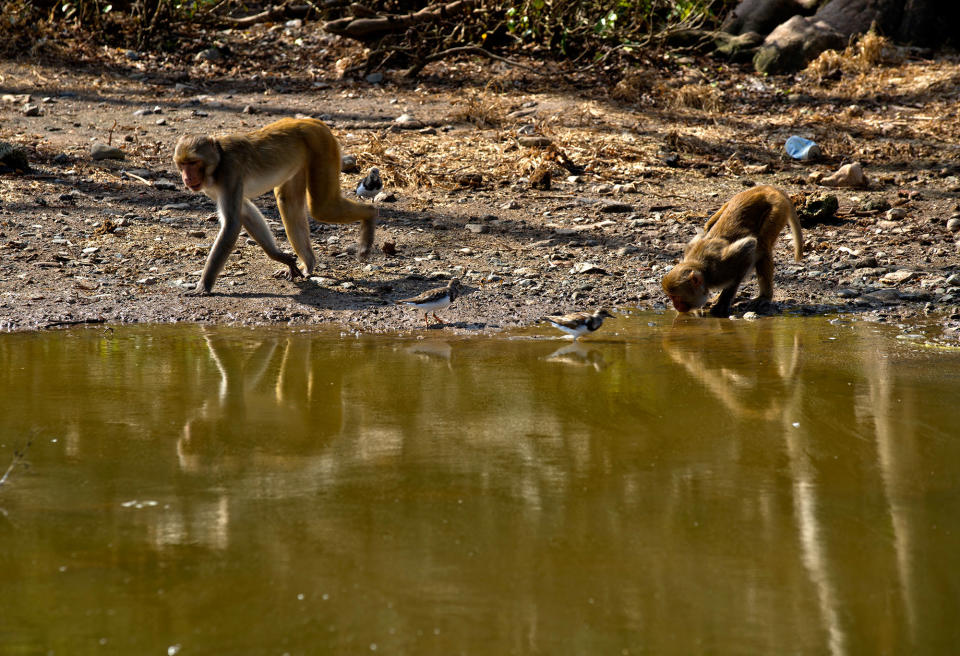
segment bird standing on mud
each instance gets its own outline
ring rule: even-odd
[[[605,309],[601,308],[592,313],[586,312],[579,312],[562,315],[552,315],[544,317],[543,320],[549,323],[558,329],[566,333],[575,340],[584,334],[595,331],[600,328],[603,322],[604,318],[612,318],[615,316]]]
[[[367,176],[360,181],[356,189],[357,196],[361,198],[374,199],[383,187],[382,181],[378,168],[372,167]]]
[[[460,294],[460,281],[457,277],[449,281],[447,286],[426,291],[417,296],[396,301],[396,304],[403,304],[412,306],[424,312],[425,323],[429,326],[429,316],[430,312],[439,325],[444,325],[443,321],[436,315],[436,311],[445,309],[455,301]]]

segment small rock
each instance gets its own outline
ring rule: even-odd
[[[853,265],[855,269],[874,268],[878,267],[878,262],[875,256],[867,256],[859,260],[855,261]]]
[[[242,113],[250,115],[255,114],[259,111],[255,106],[248,104],[243,107]]]
[[[22,112],[24,116],[31,117],[36,117],[41,115],[41,113],[39,105],[32,104],[28,104],[23,107]]]
[[[351,154],[347,154],[342,156],[341,161],[341,171],[349,173],[354,172],[358,169],[358,165],[356,156]]]
[[[106,145],[99,142],[94,142],[91,147],[91,155],[93,160],[99,160],[112,159],[123,160],[125,156],[124,152],[118,148]]]
[[[952,286],[960,286],[960,274],[954,273],[947,277],[945,281],[947,285]]]
[[[860,205],[860,210],[868,212],[881,212],[890,209],[890,202],[885,198],[879,197],[881,198],[870,198]]]
[[[634,211],[634,209],[632,205],[624,203],[608,203],[599,208],[600,212],[607,213],[630,213]]]
[[[897,302],[900,298],[900,293],[895,289],[889,288],[887,289],[876,290],[862,295],[861,298],[868,301],[888,303],[889,302]]]
[[[825,177],[820,181],[822,185],[837,187],[857,188],[867,186],[867,180],[865,175],[859,162],[854,162],[843,166],[834,173]]]
[[[196,61],[218,61],[223,59],[223,54],[218,48],[211,47],[199,52],[195,57]]]
[[[616,254],[621,257],[633,254],[639,252],[639,250],[637,247],[630,245],[619,248],[616,252]]]
[[[402,114],[394,120],[394,124],[401,129],[419,129],[425,126],[423,123],[412,116],[408,114]]]
[[[379,203],[392,203],[397,201],[397,198],[394,192],[387,192],[381,191],[374,197],[374,202]]]
[[[916,277],[916,272],[907,270],[897,270],[884,275],[879,279],[886,284],[899,284]]]
[[[960,218],[950,218],[947,223],[947,229],[951,232],[960,232]]]
[[[553,143],[549,138],[542,136],[520,136],[518,140],[519,145],[526,147],[547,148]]]
[[[475,188],[481,186],[483,182],[483,178],[481,174],[477,173],[460,173],[455,178],[455,182],[460,185],[466,187],[473,187]]]
[[[607,271],[593,263],[589,262],[582,262],[574,265],[568,272],[572,274],[588,274],[607,275]]]
[[[395,242],[391,242],[383,242],[381,246],[381,251],[386,255],[391,256],[396,255],[397,250]]]
[[[500,209],[507,210],[513,210],[520,209],[521,205],[519,202],[514,199],[507,202],[500,206]]]
[[[366,76],[365,80],[369,83],[374,84],[378,84],[383,82],[384,78],[384,74],[380,72],[375,72]]]
[[[484,224],[470,223],[466,223],[465,228],[472,233],[478,234],[489,233],[489,226]]]
[[[907,216],[907,212],[905,208],[899,207],[888,209],[886,215],[888,220],[893,221],[898,221],[903,219]]]
[[[860,294],[856,291],[852,289],[848,288],[841,288],[836,291],[838,297],[848,299],[857,298]]]

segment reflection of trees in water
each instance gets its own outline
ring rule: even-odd
[[[584,343],[575,353],[535,340],[335,339],[290,333],[197,329],[163,344],[131,336],[133,350],[75,340],[70,346],[85,352],[83,372],[45,387],[62,419],[73,422],[79,462],[100,450],[105,463],[82,489],[115,508],[130,488],[115,482],[119,470],[168,495],[160,509],[135,515],[157,547],[197,545],[229,553],[242,588],[259,590],[254,578],[272,582],[251,608],[282,607],[306,587],[339,595],[325,617],[343,627],[387,621],[369,610],[374,602],[391,601],[390,625],[409,632],[440,625],[437,653],[492,643],[497,651],[563,651],[573,629],[588,648],[608,639],[611,653],[641,645],[652,653],[723,651],[719,636],[740,637],[759,652],[775,652],[785,644],[805,653],[914,653],[958,605],[949,599],[930,610],[929,600],[955,580],[934,581],[923,555],[949,563],[930,526],[932,493],[948,504],[950,490],[928,481],[930,466],[955,451],[926,441],[931,387],[911,392],[886,340],[866,331],[841,333],[867,345],[863,359],[846,345],[824,349],[822,337],[805,322],[701,320],[653,329],[627,342]],[[0,341],[3,375],[23,404],[41,387],[24,369],[30,361]],[[185,582],[181,613],[202,610],[199,582]],[[66,346],[48,355],[79,363]],[[278,623],[272,640],[289,635],[290,624]],[[134,455],[116,446],[140,441]]]

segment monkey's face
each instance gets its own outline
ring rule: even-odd
[[[197,192],[210,185],[210,177],[219,164],[220,158],[219,151],[213,139],[205,136],[183,136],[177,143],[174,154],[174,161],[180,172],[184,185],[192,191]]]
[[[675,309],[679,312],[686,312],[704,306],[707,302],[709,294],[702,273],[687,265],[679,264],[662,279],[662,287],[670,299]]]
[[[192,191],[197,192],[203,188],[204,184],[204,166],[202,161],[186,161],[178,165],[184,185]]]

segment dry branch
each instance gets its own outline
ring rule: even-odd
[[[374,41],[386,35],[402,32],[414,26],[426,23],[433,23],[470,11],[476,4],[476,0],[457,0],[448,3],[430,5],[416,12],[402,15],[382,15],[374,17],[348,17],[331,21],[324,24],[324,31],[362,41]]]

